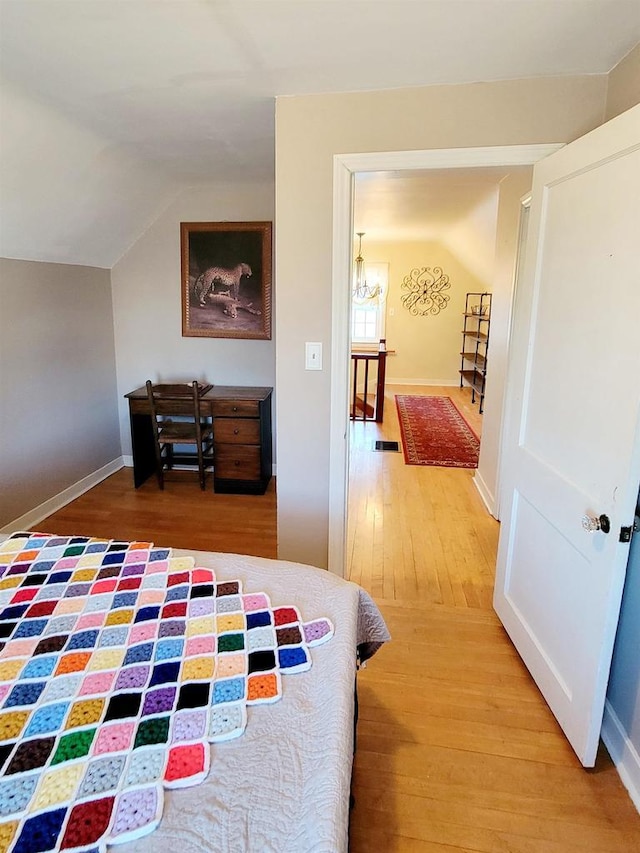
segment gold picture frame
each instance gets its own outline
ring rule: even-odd
[[[181,222],[182,336],[188,336],[271,340],[272,257],[272,222]]]

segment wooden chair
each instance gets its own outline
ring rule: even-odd
[[[205,490],[206,467],[213,464],[213,425],[201,416],[200,409],[198,386],[196,381],[186,384],[154,384],[148,379],[146,386],[155,443],[156,469],[159,488],[164,489],[164,469],[171,470],[175,462],[197,463],[201,488]],[[175,445],[195,445],[197,452],[174,452]],[[193,415],[183,416],[186,409],[185,403],[190,398],[193,402]],[[168,416],[178,414],[183,418],[179,421],[174,421]]]

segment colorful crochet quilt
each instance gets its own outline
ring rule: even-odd
[[[277,701],[282,695],[281,675],[310,669],[310,647],[330,639],[334,630],[327,618],[304,623],[296,606],[273,606],[265,592],[243,592],[241,581],[218,581],[211,569],[196,568],[192,559],[173,556],[170,550],[139,542],[134,543],[17,532],[0,546],[0,853],[46,853],[50,851],[105,851],[107,844],[129,841],[156,828],[163,812],[163,789],[197,784],[208,775],[211,743],[241,736],[247,724],[247,706]]]

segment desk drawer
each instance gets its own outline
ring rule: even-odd
[[[216,478],[225,479],[258,480],[261,474],[261,466],[260,447],[256,446],[236,444],[216,444],[215,453],[214,474]]]
[[[156,410],[159,415],[171,415],[184,416],[192,419],[194,411],[193,403],[192,399],[186,398],[186,400],[168,399],[158,401],[156,405]],[[130,400],[130,413],[133,415],[144,415],[150,418],[150,409],[147,399],[143,400]],[[203,403],[201,406],[201,418],[210,417],[209,404]]]
[[[259,410],[259,402],[254,400],[214,400],[212,403],[212,410],[214,417],[249,417],[258,418],[260,413]]]
[[[255,445],[260,445],[260,423],[258,419],[240,418],[217,418],[214,423],[214,428],[215,440],[217,444],[230,443],[234,444]]]

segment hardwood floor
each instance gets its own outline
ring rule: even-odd
[[[393,393],[439,393],[452,395],[477,431],[482,427],[476,410],[458,389],[388,387],[384,425],[354,423],[352,428],[349,548],[351,576],[371,592],[379,604],[394,639],[358,675],[360,714],[354,776],[355,807],[351,816],[351,853],[629,853],[640,849],[640,819],[604,748],[593,771],[585,771],[580,765],[490,607],[498,524],[488,515],[467,471],[404,465],[402,454],[372,452],[372,442],[379,438],[400,440]],[[143,539],[177,547],[240,552],[269,557],[276,556],[276,500],[273,482],[265,497],[203,494],[191,474],[168,484],[162,494],[153,480],[135,492],[129,470],[121,471],[39,525],[45,531]]]
[[[196,474],[184,471],[175,471],[165,475],[165,489],[160,491],[154,476],[136,490],[133,486],[132,469],[122,469],[39,524],[39,529],[67,535],[80,534],[111,538],[149,540],[160,546],[247,554],[272,558],[277,556],[276,532],[277,528],[275,481],[271,481],[265,495],[223,495],[213,493],[211,476],[207,476],[207,491],[201,491]]]
[[[498,853],[629,853],[640,849],[640,818],[603,747],[595,770],[583,770],[491,608],[498,525],[487,513],[467,470],[404,465],[402,453],[373,452],[371,448],[376,439],[400,440],[394,393],[450,395],[478,433],[482,419],[471,405],[468,391],[452,388],[387,386],[384,424],[354,423],[352,429],[348,540],[351,577],[374,594],[393,638],[358,676],[360,714],[354,776],[355,807],[351,820],[351,853],[378,851],[405,853]]]
[[[374,441],[383,439],[401,441],[394,397],[396,393],[448,395],[452,397],[476,433],[480,434],[482,418],[471,404],[469,389],[439,387],[387,386],[384,423],[354,421],[351,431],[348,544],[350,578],[365,587],[378,600],[392,600],[410,603],[420,602],[489,609],[491,605],[498,524],[488,513],[472,481],[474,470],[405,465],[402,452],[372,452]]]

